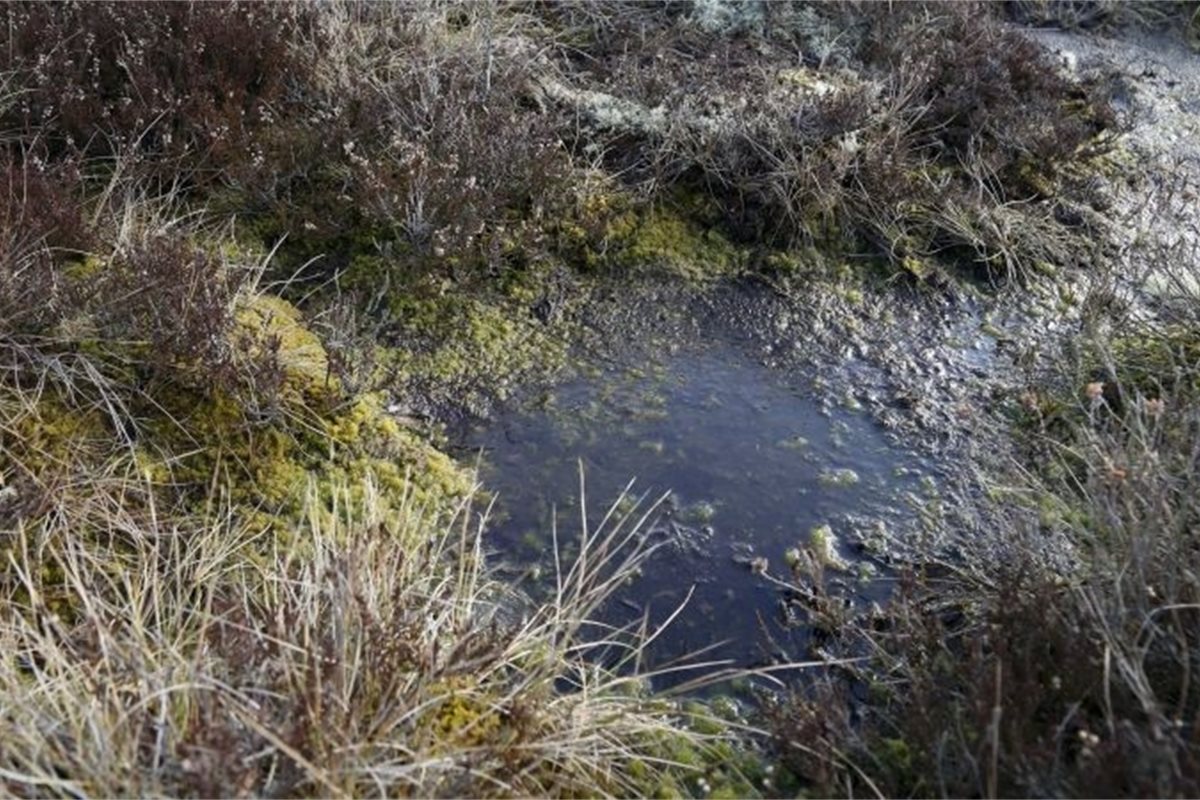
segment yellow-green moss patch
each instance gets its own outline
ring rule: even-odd
[[[406,332],[400,335],[397,345],[387,352],[386,370],[403,384],[423,387],[424,392],[442,392],[456,400],[471,405],[471,396],[482,395],[503,399],[525,378],[553,374],[567,365],[567,344],[558,331],[538,321],[526,306],[506,297],[472,298],[444,295],[423,300],[409,299],[401,306]]]
[[[611,227],[610,234],[621,246],[616,262],[629,269],[659,269],[691,279],[704,279],[733,274],[746,265],[748,256],[716,229],[707,228],[688,218],[659,209],[641,216],[626,216],[618,218]]]
[[[328,390],[331,379],[328,356],[319,338],[303,324],[302,315],[296,307],[280,297],[258,294],[242,300],[235,313],[234,346],[247,361],[271,357],[284,373],[286,385],[301,393],[319,388]]]

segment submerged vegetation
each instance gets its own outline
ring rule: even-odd
[[[1200,329],[1192,252],[1163,252],[1158,264],[1182,297],[1150,322],[1122,312],[1087,176],[1115,162],[1124,124],[1107,86],[1071,74],[987,5],[744,3],[109,3],[7,4],[0,13],[0,472],[0,785],[10,795],[415,795],[1086,794],[1199,792],[1197,477]],[[854,658],[789,696],[772,694],[754,723],[658,692],[641,656],[654,631],[600,625],[599,608],[654,550],[644,528],[655,509],[618,500],[595,531],[584,514],[575,560],[558,562],[553,593],[537,605],[495,578],[484,558],[485,507],[470,472],[445,454],[437,425],[567,368],[581,310],[610,286],[647,279],[708,283],[748,274],[795,295],[823,290],[809,266],[830,264],[847,297],[874,277],[932,292],[963,280],[1013,292],[1071,268],[1089,275],[1089,337],[1009,403],[1021,467],[986,477],[996,504],[979,513],[997,561],[915,566],[893,603],[867,626],[842,618],[827,652]],[[816,530],[785,578],[832,616],[819,573],[837,558],[828,531]],[[1157,14],[1195,33],[1195,4],[1172,3]],[[1045,20],[1045,4],[1017,3],[1018,15]],[[1116,18],[1122,5],[1065,3]]]

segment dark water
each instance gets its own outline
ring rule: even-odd
[[[609,365],[476,427],[464,436],[464,454],[480,452],[484,486],[499,495],[489,547],[536,594],[533,564],[552,582],[551,515],[557,508],[560,541],[572,540],[579,530],[579,461],[585,470],[589,517],[597,521],[630,479],[636,477],[635,489],[655,497],[668,490],[673,494],[657,522],[672,533],[672,544],[657,552],[641,577],[623,589],[606,613],[612,622],[627,622],[648,611],[652,623],[666,618],[694,587],[689,604],[651,651],[658,664],[724,641],[704,657],[730,658],[745,666],[807,657],[810,640],[804,616],[783,614],[785,591],[750,568],[751,558],[766,557],[771,575],[788,579],[786,551],[811,541],[810,529],[828,524],[839,541],[837,554],[848,567],[825,572],[852,604],[866,604],[887,596],[887,569],[877,553],[872,556],[871,537],[904,536],[929,465],[889,443],[884,432],[865,414],[840,407],[823,407],[812,391],[813,375],[786,374],[758,365],[737,342],[718,340],[688,346],[656,363]]]

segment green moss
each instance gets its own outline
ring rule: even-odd
[[[724,732],[726,728],[725,722],[706,704],[699,701],[692,701],[685,704],[683,711],[688,717],[690,728],[702,734],[715,736]],[[681,747],[673,753],[675,761],[692,766],[700,766],[704,763],[700,752],[692,746]]]
[[[369,489],[378,492],[385,522],[401,522],[406,499],[435,510],[470,492],[470,477],[447,456],[402,426],[383,411],[381,397],[367,394],[335,412],[320,414],[308,409],[292,409],[289,415],[260,425],[238,402],[224,395],[206,397],[179,392],[172,400],[168,410],[181,426],[165,420],[153,422],[151,438],[163,452],[177,454],[167,459],[142,454],[153,474],[168,474],[170,484],[182,490],[192,487],[198,500],[217,475],[234,505],[279,532],[294,530],[309,490],[315,490],[319,498],[332,507],[334,497],[349,491],[353,500]]]
[[[90,254],[81,259],[72,261],[66,264],[63,274],[66,279],[73,282],[79,282],[95,280],[106,267],[108,262],[96,255]]]
[[[554,375],[567,366],[567,350],[563,335],[538,321],[526,305],[501,297],[462,297],[449,294],[421,299],[410,297],[396,303],[397,316],[404,321],[397,345],[387,350],[384,356],[385,369],[402,388],[406,385],[419,387],[425,399],[469,406],[488,397],[503,399],[517,386],[530,378]]]
[[[841,468],[837,469],[826,469],[821,472],[819,476],[819,481],[823,486],[832,487],[847,487],[855,485],[859,483],[861,479],[857,472],[852,469],[846,468]],[[848,399],[853,399],[851,395],[847,395]]]
[[[683,521],[691,523],[710,523],[715,517],[717,513],[717,507],[712,503],[708,501],[699,501],[683,509],[680,513],[680,517]]]
[[[502,734],[503,719],[496,709],[497,705],[472,677],[456,675],[435,682],[426,689],[430,698],[430,707],[416,726],[419,734],[431,738],[431,751],[459,752],[463,747],[478,747],[492,742]]]
[[[630,269],[657,268],[692,279],[705,279],[734,273],[746,265],[746,255],[715,229],[703,227],[687,218],[664,211],[655,211],[633,220],[621,220],[611,232],[623,245],[618,261],[621,265]]]
[[[384,411],[384,397],[370,394],[348,399],[330,375],[327,353],[293,306],[278,298],[258,296],[239,306],[231,342],[239,360],[250,368],[269,356],[280,377],[269,398],[251,392],[244,396],[209,386],[161,382],[120,398],[126,435],[118,436],[112,419],[84,396],[46,390],[35,404],[9,393],[2,398],[9,421],[0,475],[26,474],[36,484],[54,484],[55,475],[97,469],[114,458],[131,457],[138,471],[170,501],[201,502],[218,485],[236,511],[279,531],[293,530],[310,486],[330,502],[342,486],[361,493],[369,485],[381,494],[383,506],[399,515],[402,502],[413,501],[438,509],[469,492],[471,480],[452,460]]]
[[[1040,198],[1047,198],[1055,196],[1057,188],[1051,176],[1047,174],[1046,165],[1026,159],[1021,162],[1017,170],[1018,177],[1024,187],[1033,192]]]
[[[120,446],[113,438],[110,420],[92,407],[80,407],[47,391],[35,402],[4,385],[0,393],[0,462],[0,506],[29,509],[50,506],[42,500],[62,501],[64,494],[86,496],[94,489],[85,478],[92,473],[100,474],[103,465]],[[25,550],[34,563],[29,579],[48,609],[66,620],[76,614],[75,593],[66,587],[67,575],[61,563],[52,559],[41,560],[47,551],[40,543]],[[14,559],[19,563],[23,556],[17,541],[21,526],[6,527],[0,534],[0,577],[9,571]],[[29,600],[26,590],[20,582],[14,582],[11,587],[19,599]],[[131,510],[137,499],[131,494],[127,503]]]
[[[719,695],[711,700],[709,705],[713,712],[720,718],[729,722],[736,722],[742,717],[742,711],[738,702],[733,698],[726,695]]]
[[[759,267],[767,273],[785,282],[804,280],[806,291],[814,291],[813,284],[819,284],[817,291],[828,291],[851,305],[862,305],[865,299],[863,288],[864,281],[878,271],[880,277],[887,277],[892,273],[889,267],[876,261],[853,264],[839,258],[841,244],[835,241],[826,243],[823,239],[820,247],[806,247],[798,250],[774,251],[763,258]]]
[[[865,302],[865,298],[862,289],[856,286],[847,286],[839,284],[836,289],[839,295],[848,303],[854,306],[861,306]]]
[[[1147,397],[1156,398],[1165,393],[1181,397],[1200,397],[1200,372],[1194,368],[1200,363],[1200,333],[1186,326],[1173,326],[1156,331],[1154,335],[1137,336],[1133,335],[1122,336],[1112,342],[1113,362],[1117,365],[1118,377],[1127,391],[1139,392]],[[1100,368],[1103,361],[1098,359],[1096,366]]]
[[[280,297],[258,294],[243,300],[236,309],[234,317],[233,345],[244,360],[251,363],[268,357],[283,373],[283,390],[294,398],[303,396],[314,397],[336,392],[326,351],[319,338],[303,324],[302,315],[296,307]]]
[[[798,253],[790,251],[776,251],[767,255],[763,262],[764,267],[769,271],[784,276],[792,276],[799,275],[812,268],[813,265],[809,263]]]
[[[909,255],[904,257],[901,261],[901,266],[903,270],[919,280],[927,280],[933,276],[936,272],[936,267],[932,265],[929,261]]]
[[[649,209],[642,207],[627,193],[612,187],[595,189],[581,200],[573,218],[560,221],[557,226],[558,250],[570,262],[583,269],[628,272],[662,272],[696,280],[703,280],[736,273],[748,265],[748,252],[735,245],[715,227],[721,215],[712,198],[702,193],[677,193],[668,207]]]
[[[915,759],[912,750],[904,739],[892,738],[885,738],[880,740],[872,750],[884,771],[892,775],[899,785],[906,786],[913,786],[920,785],[919,779],[914,773]]]
[[[1142,172],[1144,168],[1142,157],[1131,146],[1127,135],[1110,136],[1105,140],[1105,146],[1095,155],[1086,159],[1080,159],[1059,165],[1063,174],[1075,178],[1087,178],[1098,175],[1113,181],[1134,177]]]
[[[845,570],[849,568],[848,563],[843,559],[838,551],[838,540],[830,525],[824,524],[812,528],[809,533],[808,548],[815,558],[825,567],[840,570]]]
[[[95,408],[81,407],[50,394],[44,395],[38,402],[30,404],[6,390],[0,400],[6,425],[2,429],[0,456],[0,485],[4,482],[3,477],[24,473],[44,485],[52,474],[70,472],[109,453],[114,443],[110,421]]]
[[[659,780],[645,796],[656,798],[656,800],[674,800],[688,796],[685,792],[680,788],[675,776],[668,774],[662,776]]]

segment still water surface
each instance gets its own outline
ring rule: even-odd
[[[808,657],[809,633],[803,617],[782,613],[784,592],[750,567],[754,558],[766,558],[771,574],[788,579],[785,552],[810,542],[812,528],[828,524],[837,538],[837,553],[847,568],[826,573],[853,604],[865,604],[886,598],[889,572],[871,546],[875,540],[910,534],[916,499],[932,465],[891,443],[883,430],[864,413],[818,402],[811,375],[789,374],[759,365],[737,341],[718,338],[684,347],[655,363],[608,364],[543,395],[529,397],[462,436],[463,455],[478,454],[484,487],[498,495],[489,543],[493,556],[537,594],[537,571],[552,582],[551,518],[557,510],[561,542],[579,533],[579,463],[585,472],[589,518],[597,521],[632,477],[637,492],[672,495],[657,517],[659,529],[670,532],[671,544],[657,552],[640,578],[623,588],[606,613],[610,622],[629,622],[648,612],[652,624],[668,617],[692,590],[688,605],[651,650],[658,664],[716,645],[704,658],[728,658],[743,666]]]

